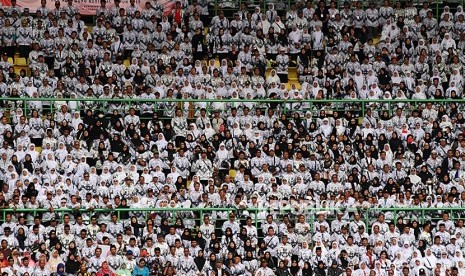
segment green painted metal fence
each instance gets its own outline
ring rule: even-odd
[[[118,103],[123,105],[120,111],[126,110],[130,107],[138,108],[141,104],[148,103],[154,104],[156,111],[163,111],[164,107],[163,104],[170,103],[175,103],[174,108],[178,107],[183,110],[192,112],[189,117],[193,117],[194,112],[199,110],[201,105],[205,103],[208,111],[212,111],[213,108],[212,103],[225,103],[225,108],[221,112],[228,112],[232,106],[241,105],[248,103],[254,103],[255,108],[266,109],[270,107],[278,107],[282,113],[297,111],[303,113],[310,111],[317,113],[321,110],[346,112],[344,111],[353,111],[358,113],[363,116],[368,108],[381,112],[387,111],[391,116],[397,107],[401,107],[405,112],[414,109],[422,109],[426,103],[431,103],[444,106],[447,110],[450,104],[454,104],[458,106],[459,111],[465,111],[465,99],[427,99],[423,100],[413,99],[394,99],[390,100],[374,99],[363,99],[353,100],[341,99],[307,100],[258,99],[236,99],[232,100],[226,99],[152,99],[131,98],[119,99],[95,98],[78,98],[74,99],[52,98],[16,98],[0,97],[0,103],[4,102],[4,107],[0,109],[12,113],[18,108],[22,108],[26,116],[33,109],[32,104],[34,102],[51,103],[48,109],[52,114],[57,111],[53,103],[60,102],[76,105],[76,111],[85,111],[84,103],[93,103],[97,105],[94,111],[101,111],[108,114],[109,106],[113,103]],[[185,103],[189,104],[186,110]]]
[[[272,3],[276,5],[280,11],[288,11],[291,5],[296,5],[301,2],[304,7],[307,1],[291,0],[229,0],[225,1],[215,0],[210,3],[214,6],[212,8],[216,16],[219,10],[228,11],[235,11],[239,10],[242,4],[246,4],[249,8],[255,5],[260,6],[262,11],[266,11],[268,4]],[[448,5],[451,6],[452,11],[455,11],[455,6],[459,4],[463,6],[465,1],[461,0],[452,0],[447,2],[441,0],[429,1],[429,6],[433,11],[437,18],[443,10],[444,5]],[[360,1],[351,0],[347,1],[341,0],[335,0],[338,9],[342,9],[345,2],[351,2],[353,6]],[[361,2],[364,9],[368,6],[370,2],[373,2],[379,6],[381,6],[383,1],[379,0],[373,1],[363,0],[359,2]],[[419,9],[421,8],[424,1],[418,0],[413,0],[413,4]],[[315,9],[319,1],[312,1],[314,7]],[[233,4],[222,7],[225,2]],[[330,4],[331,0],[326,0],[326,5]],[[395,2],[390,1],[392,6]]]
[[[203,216],[208,215],[213,219],[215,218],[214,213],[219,212],[235,213],[237,220],[244,222],[247,216],[251,217],[255,226],[259,228],[260,224],[265,220],[265,216],[260,216],[260,213],[267,215],[272,214],[275,221],[280,221],[283,215],[289,215],[292,221],[297,218],[298,214],[292,215],[295,209],[290,207],[286,208],[264,208],[266,209],[248,208],[241,209],[233,208],[171,208],[141,208],[95,209],[91,210],[81,209],[53,209],[61,218],[64,213],[76,213],[77,211],[91,215],[95,214],[112,212],[117,214],[119,219],[122,212],[128,213],[143,213],[146,220],[150,215],[155,214],[170,218],[173,225],[177,218],[185,219],[185,213],[189,212],[193,214],[197,225],[201,225]],[[442,219],[443,213],[448,213],[451,221],[456,221],[459,219],[465,219],[465,208],[431,208],[411,207],[409,208],[346,208],[342,209],[336,208],[309,208],[304,211],[299,213],[305,215],[307,221],[311,225],[316,221],[319,214],[324,213],[327,222],[330,223],[336,219],[336,215],[338,211],[344,212],[350,219],[350,215],[356,212],[361,215],[361,220],[365,223],[367,231],[371,231],[371,225],[376,221],[378,214],[382,213],[386,215],[386,220],[391,221],[397,224],[397,219],[400,218],[411,221],[415,220],[421,225],[428,221],[436,222]],[[0,221],[4,221],[6,214],[20,215],[20,214],[37,216],[50,210],[45,209],[0,209]],[[314,231],[313,226],[311,231]],[[349,222],[352,220],[345,220]]]

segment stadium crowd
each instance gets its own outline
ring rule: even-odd
[[[417,8],[412,2],[345,3],[298,1],[283,10],[270,3],[264,11],[258,6],[223,1],[215,17],[209,0],[178,1],[170,14],[165,14],[159,1],[149,1],[141,11],[133,0],[127,8],[101,0],[92,29],[85,25],[72,0],[55,3],[55,9],[47,9],[45,0],[34,14],[12,2],[0,10],[1,59],[0,64],[0,146],[0,209],[1,218],[0,233],[0,271],[2,275],[99,275],[235,275],[301,275],[408,276],[465,275],[465,229],[462,211],[441,211],[436,208],[462,208],[465,204],[465,149],[463,103],[447,100],[462,98],[464,81],[465,14],[461,6],[446,7],[437,15],[426,2]],[[28,67],[17,74],[9,60],[17,55],[28,59]],[[382,99],[415,99],[422,102],[397,102],[390,104]],[[297,82],[287,73],[297,70]],[[214,100],[190,102],[190,98]],[[394,207],[402,210],[375,211]],[[173,213],[173,208],[188,208]]]

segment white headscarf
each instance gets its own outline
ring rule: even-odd
[[[313,249],[313,254],[316,255],[316,248],[319,247],[321,248],[322,254],[321,253],[322,257],[328,256],[326,255],[329,253],[324,243],[321,239],[318,239],[316,242],[316,243]]]
[[[428,268],[430,268],[434,269],[436,266],[436,264],[438,261],[436,257],[437,256],[434,256],[431,249],[427,247],[425,256],[423,260],[424,265]]]
[[[454,264],[452,260],[450,259],[446,250],[445,249],[442,253],[441,251],[441,258],[437,261],[442,264],[442,267],[446,268],[444,269],[449,269],[453,267]]]
[[[343,125],[341,119],[337,119],[336,122],[336,134],[339,136],[344,134],[346,129]]]
[[[254,130],[252,128],[250,123],[246,123],[245,128],[243,131],[243,134],[246,135],[247,139],[249,139],[249,140],[253,138],[254,134]]]
[[[463,254],[460,250],[456,250],[455,253],[453,260],[454,264],[454,266],[458,267],[459,262],[465,263],[465,258],[464,260]]]
[[[201,133],[197,128],[197,127],[195,123],[192,123],[189,125],[193,127],[193,129],[188,131],[190,132],[188,133],[192,134],[194,140],[198,139],[199,138],[200,138]]]
[[[74,112],[75,116],[77,113],[78,117],[77,118],[74,116],[73,116],[71,124],[74,129],[78,129],[78,125],[82,123],[83,123],[83,121],[80,116],[79,112],[75,111],[77,112]]]
[[[159,152],[166,148],[166,147],[168,143],[165,138],[163,134],[164,133],[159,133],[158,135],[158,139],[155,143],[157,146]]]
[[[363,85],[365,82],[365,80],[364,75],[363,75],[361,70],[360,69],[356,69],[355,72],[355,74],[353,78],[354,82],[355,83],[357,88],[360,89]],[[358,75],[356,74],[359,73]]]
[[[104,181],[109,184],[110,183],[111,183],[112,178],[112,174],[111,174],[108,166],[104,166],[102,172],[100,176],[100,181]]]
[[[458,262],[457,267],[459,271],[458,275],[465,275],[465,260],[461,260],[459,261]]]
[[[212,127],[210,122],[207,122],[205,126],[204,133],[207,139],[209,139],[214,136],[216,132],[215,131]]]
[[[221,143],[219,148],[217,152],[217,158],[221,161],[227,160],[229,156],[229,153],[227,149],[226,148],[224,143]]]
[[[318,95],[318,91],[321,90],[321,89],[318,82],[316,81],[315,80],[312,84],[311,89],[311,94],[314,98]]]
[[[272,69],[270,72],[270,73],[266,80],[266,83],[269,85],[274,82],[278,84],[280,84],[280,80],[278,75],[276,74],[276,70]]]
[[[321,133],[324,135],[322,136],[328,137],[331,133],[333,128],[332,127],[330,123],[328,118],[324,118],[322,121],[322,123],[319,128]]]
[[[48,170],[52,168],[56,168],[58,167],[58,163],[55,160],[55,156],[54,158],[53,153],[49,153],[48,155],[47,153],[46,162],[45,160],[46,164]]]
[[[35,150],[35,146],[34,144],[30,144],[28,147],[28,151],[27,149],[26,154],[29,154],[31,156],[32,162],[35,162],[37,159],[39,155],[39,153]]]
[[[24,150],[24,147],[21,145],[18,145],[17,152],[16,150],[15,154],[17,157],[19,162],[22,162],[24,160],[26,153]],[[21,150],[19,150],[19,147],[21,146]]]
[[[329,257],[333,259],[333,260],[338,258],[339,255],[341,250],[340,249],[337,242],[333,242],[330,250],[329,251]]]
[[[384,150],[386,154],[386,158],[390,164],[392,161],[394,156],[389,144],[387,142],[384,146],[384,147],[383,151]]]
[[[235,137],[239,138],[242,134],[242,131],[240,127],[238,122],[235,122],[232,130],[231,131],[232,136]]]

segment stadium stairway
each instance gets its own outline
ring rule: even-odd
[[[292,84],[295,84],[297,89],[301,90],[301,85],[298,80],[297,70],[298,69],[294,66],[288,68],[288,81],[286,84],[286,89],[290,90],[289,89],[291,88]],[[265,78],[268,77],[273,67],[269,66],[269,62],[268,61],[267,67],[266,74]]]

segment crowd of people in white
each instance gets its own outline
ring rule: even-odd
[[[462,208],[465,203],[465,153],[463,95],[465,54],[465,13],[460,5],[433,11],[425,1],[420,8],[409,2],[383,3],[294,1],[283,11],[273,4],[257,5],[224,1],[212,17],[212,0],[177,1],[171,13],[164,13],[162,1],[147,1],[143,10],[132,0],[127,8],[101,0],[93,28],[86,26],[72,0],[49,9],[45,0],[33,14],[13,1],[0,9],[1,60],[0,65],[0,185],[0,217],[0,272],[4,275],[145,275],[240,275],[423,276],[465,275],[465,231]],[[17,74],[9,59],[18,55],[28,60],[28,68]],[[297,80],[287,74],[297,71]]]

